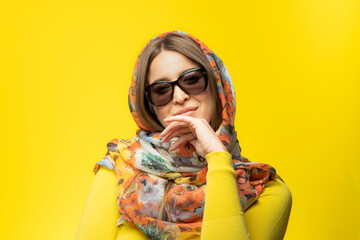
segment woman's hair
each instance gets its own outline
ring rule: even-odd
[[[136,96],[135,107],[139,117],[144,125],[153,130],[162,131],[164,128],[158,120],[151,103],[146,100],[144,92],[144,88],[148,85],[148,77],[150,65],[155,57],[162,51],[165,50],[177,51],[205,68],[208,76],[209,86],[216,102],[215,106],[215,110],[211,118],[210,125],[215,131],[218,129],[222,121],[222,107],[218,92],[216,81],[216,77],[213,72],[209,62],[197,43],[189,37],[179,33],[173,32],[163,37],[152,40],[143,50],[139,57],[136,73]]]

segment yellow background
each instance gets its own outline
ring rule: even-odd
[[[0,40],[1,62],[0,66],[1,138],[1,239],[74,239],[85,202],[94,177],[92,168],[105,154],[107,141],[113,138],[129,138],[134,135],[136,127],[128,109],[127,92],[136,58],[143,46],[153,37],[163,32],[179,29],[200,39],[224,61],[235,83],[237,104],[236,127],[244,156],[255,162],[264,162],[274,166],[289,186],[293,195],[293,208],[285,239],[359,239],[360,165],[360,21],[360,3],[356,0],[327,0],[215,1],[62,1],[8,1],[0,7],[1,36]]]

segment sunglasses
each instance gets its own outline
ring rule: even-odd
[[[205,91],[207,87],[208,83],[208,77],[205,68],[198,68],[194,69],[191,69],[187,71],[180,75],[180,77],[176,80],[171,82],[167,81],[159,81],[149,85],[144,89],[145,95],[148,101],[149,101],[154,105],[158,107],[166,104],[170,102],[173,97],[174,90],[174,86],[177,85],[183,91],[188,94],[196,94]]]

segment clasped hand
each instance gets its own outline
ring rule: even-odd
[[[201,119],[188,116],[177,115],[164,119],[165,122],[170,122],[170,123],[159,136],[163,137],[162,142],[166,142],[175,137],[179,137],[179,139],[173,144],[169,150],[172,151],[189,141],[194,147],[198,155],[205,157],[208,153],[217,152],[227,152],[227,150],[217,135],[205,119]]]

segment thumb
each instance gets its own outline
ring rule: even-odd
[[[191,144],[192,145],[193,145],[198,155],[199,155],[204,158],[205,156],[203,155],[205,155],[203,150],[199,144],[199,143],[198,139],[194,139],[189,141]]]
[[[197,139],[194,139],[189,141],[194,147],[196,147],[197,141]]]

